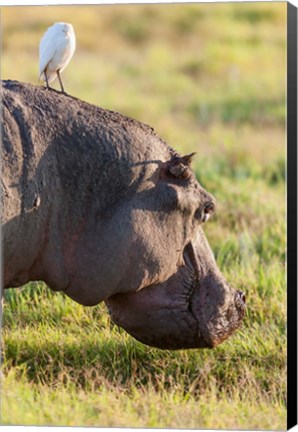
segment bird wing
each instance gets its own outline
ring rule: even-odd
[[[53,26],[50,26],[42,38],[40,42],[39,49],[39,79],[46,68],[48,64],[53,57],[55,53],[56,47],[55,41],[57,29]]]

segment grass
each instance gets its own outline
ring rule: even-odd
[[[63,77],[66,90],[77,97],[136,118],[150,124],[173,147],[183,153],[197,151],[193,166],[198,179],[217,199],[217,213],[206,226],[205,231],[220,267],[228,281],[247,294],[247,312],[242,328],[214,350],[163,351],[142,345],[112,323],[104,306],[84,308],[59,293],[52,292],[40,282],[31,283],[20,289],[6,291],[2,335],[4,345],[2,369],[1,424],[138,427],[253,429],[286,429],[286,321],[285,256],[285,83],[286,3],[281,3],[157,5],[78,7],[2,7],[2,78],[38,83],[38,43],[46,27],[58,20],[73,22],[77,37],[77,50]]]

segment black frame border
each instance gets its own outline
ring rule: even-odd
[[[288,337],[287,346],[287,360],[288,364],[287,379],[287,429],[294,427],[297,423],[297,8],[290,3],[287,3],[287,287],[287,316],[288,320],[287,327],[287,333]]]

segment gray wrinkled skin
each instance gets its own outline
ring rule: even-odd
[[[200,186],[190,168],[190,157],[180,157],[146,125],[113,112],[105,110],[52,90],[12,81],[4,81],[2,86],[3,108],[3,124],[2,219],[4,287],[17,287],[34,280],[43,280],[52,290],[61,291],[80,304],[91,306],[105,300],[113,320],[142,342],[156,347],[174,349],[216,346],[239,327],[244,313],[244,296],[229,286],[218,269],[202,229],[202,224],[214,210],[215,199]]]

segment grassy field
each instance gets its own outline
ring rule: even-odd
[[[150,124],[173,147],[183,153],[197,151],[193,167],[199,180],[218,200],[217,214],[206,226],[205,231],[220,267],[229,282],[247,294],[247,312],[242,328],[215,350],[163,351],[141,345],[111,322],[104,305],[84,309],[61,294],[52,292],[41,283],[31,283],[21,289],[6,291],[2,334],[4,346],[2,370],[4,375],[1,393],[1,424],[92,426],[252,429],[286,429],[286,342],[285,233],[285,141],[286,3],[238,4],[210,4],[73,7],[2,7],[2,77],[38,84],[38,43],[45,29],[55,21],[73,22],[77,37],[77,52],[62,76],[67,92],[87,101],[128,115]]]

